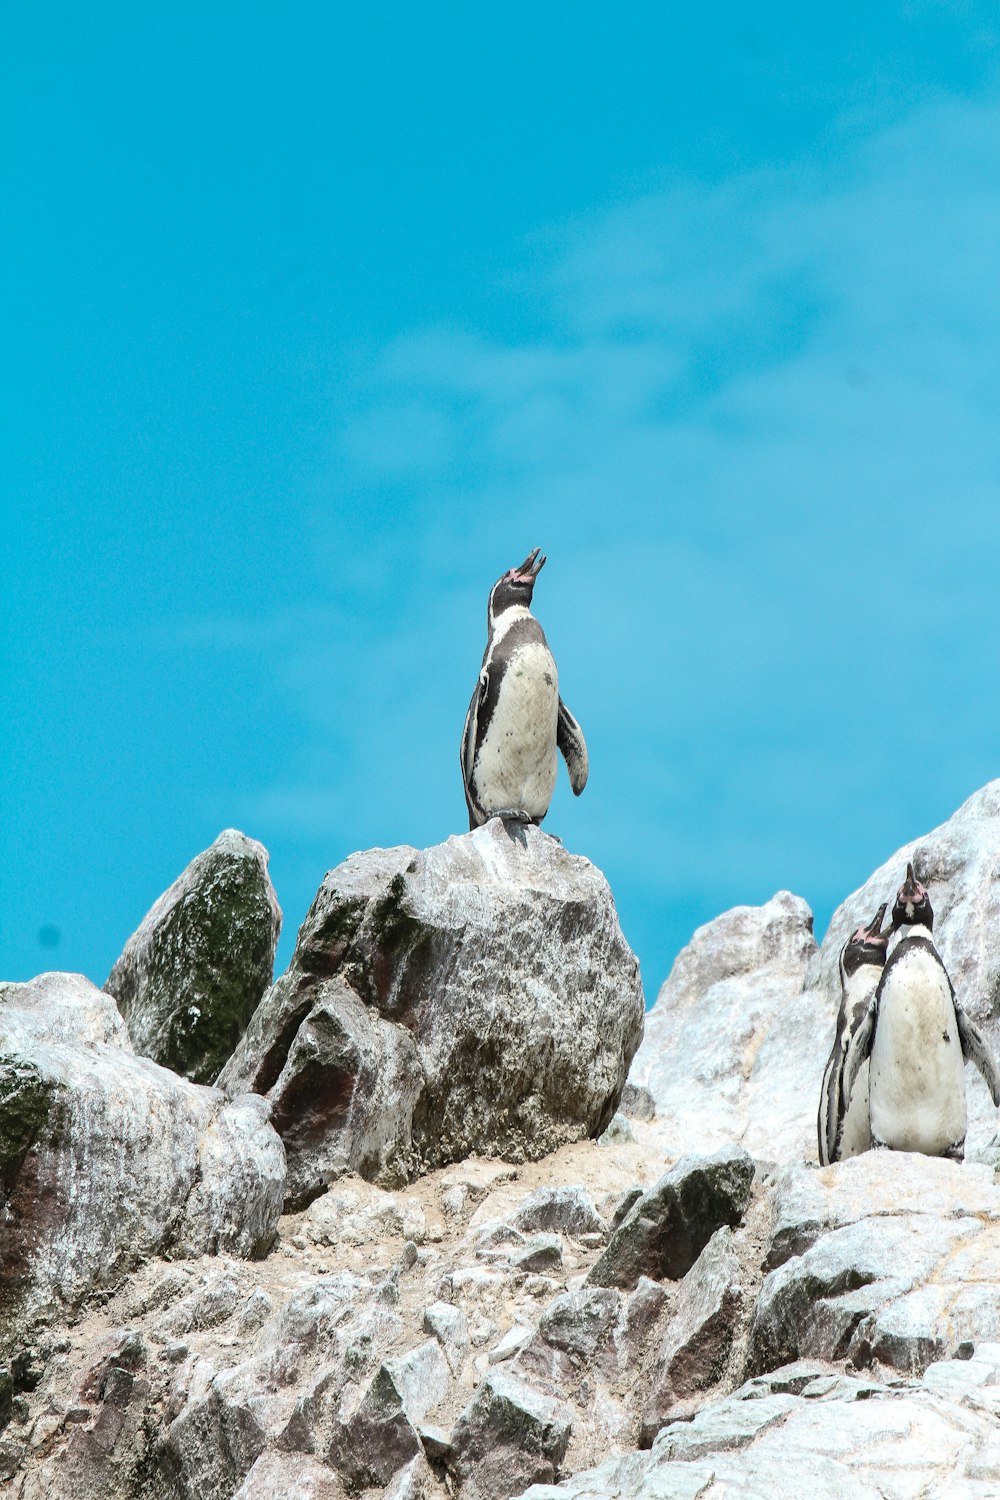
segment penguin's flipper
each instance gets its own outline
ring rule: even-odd
[[[485,669],[479,677],[471,699],[465,720],[460,753],[464,789],[470,823],[470,831],[481,825],[487,821],[485,814],[476,801],[472,789],[472,778],[478,731],[478,719],[486,682],[486,674]]]
[[[964,1058],[976,1066],[986,1083],[995,1107],[1000,1105],[1000,1071],[990,1045],[979,1029],[959,1005],[956,1005],[956,1017],[960,1041]]]
[[[557,734],[557,745],[566,762],[572,789],[575,795],[580,795],[587,784],[589,766],[587,749],[582,730],[578,722],[560,697],[558,709]]]
[[[841,1086],[843,1102],[849,1103],[858,1074],[863,1063],[870,1056],[874,1040],[877,1014],[878,990],[869,1005],[864,1018],[853,1032],[848,1043],[844,1060]]]
[[[842,1050],[838,1039],[834,1044],[824,1072],[817,1120],[818,1152],[820,1166],[828,1166],[833,1162],[838,1125],[838,1105],[842,1058]]]

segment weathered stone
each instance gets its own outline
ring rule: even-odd
[[[423,1329],[438,1339],[453,1374],[459,1374],[469,1349],[469,1329],[465,1314],[453,1304],[438,1300],[424,1310],[422,1321]]]
[[[669,1421],[671,1409],[682,1399],[715,1384],[724,1372],[744,1303],[739,1262],[734,1249],[732,1231],[724,1226],[713,1236],[681,1284],[669,1326],[652,1368],[647,1371],[649,1394],[642,1417],[641,1438],[643,1447],[651,1443],[657,1431]]]
[[[483,827],[423,852],[407,847],[356,854],[327,876],[302,927],[290,968],[265,997],[220,1081],[230,1091],[258,1090],[272,1098],[276,1125],[285,1138],[295,1202],[321,1191],[331,1177],[349,1169],[391,1184],[477,1152],[514,1161],[539,1158],[565,1142],[600,1134],[613,1114],[642,1030],[642,995],[636,960],[623,939],[607,885],[597,869],[533,827],[514,835],[497,819]]]
[[[647,1121],[653,1118],[656,1111],[654,1097],[649,1088],[628,1081],[623,1090],[621,1100],[621,1113],[629,1118]]]
[[[65,1440],[41,1482],[41,1476],[27,1474],[21,1494],[34,1500],[105,1500],[109,1494],[136,1492],[152,1456],[148,1426],[150,1388],[147,1369],[148,1351],[141,1335],[135,1330],[114,1329],[94,1348],[64,1410],[51,1425],[36,1425],[29,1438],[40,1445],[61,1429]]]
[[[829,1044],[826,1013],[818,1014],[814,1001],[804,1002],[801,994],[807,967],[816,950],[811,913],[804,900],[782,891],[761,907],[737,906],[696,931],[687,947],[680,953],[647,1018],[644,1041],[633,1062],[628,1082],[651,1093],[657,1117],[646,1127],[649,1139],[670,1159],[693,1149],[712,1150],[729,1143],[740,1143],[756,1157],[773,1160],[808,1154],[813,1142],[820,1081]],[[814,1078],[815,1090],[803,1086],[803,1080]]]
[[[462,1412],[453,1434],[453,1450],[448,1459],[448,1468],[461,1485],[463,1500],[501,1500],[529,1484],[556,1479],[570,1438],[571,1419],[563,1407],[511,1375],[497,1369],[482,1382],[469,1406]]]
[[[345,1492],[339,1479],[330,1468],[307,1455],[296,1453],[265,1451],[256,1459],[232,1500],[344,1500]]]
[[[579,1187],[546,1186],[538,1189],[522,1202],[511,1218],[512,1225],[525,1234],[544,1230],[574,1238],[586,1233],[603,1232],[607,1226],[596,1210],[589,1194]]]
[[[717,1229],[724,1225],[735,1226],[740,1222],[751,1196],[754,1173],[753,1162],[742,1148],[727,1147],[711,1156],[686,1156],[636,1203],[612,1234],[606,1249],[587,1275],[589,1285],[633,1288],[642,1274],[655,1279],[679,1279],[686,1274]]]
[[[1000,1338],[1000,1193],[988,1169],[910,1154],[877,1151],[821,1171],[789,1170],[779,1178],[771,1260],[781,1262],[763,1281],[751,1321],[747,1373],[765,1372],[798,1358],[851,1360],[855,1366],[886,1365],[914,1374],[965,1344]]]
[[[283,1192],[284,1152],[259,1100],[226,1099],[215,1090],[199,1087],[134,1054],[112,1000],[81,977],[48,973],[26,984],[0,986],[0,1353],[21,1343],[34,1323],[76,1305],[92,1291],[110,1286],[144,1258],[165,1252],[199,1254],[219,1250],[249,1257],[266,1251],[273,1238]]]
[[[537,1234],[527,1239],[523,1244],[513,1247],[509,1252],[507,1258],[511,1267],[519,1271],[539,1273],[550,1271],[561,1266],[563,1257],[561,1240],[557,1235]]]
[[[992,1500],[1000,1483],[1000,1436],[995,1415],[1000,1398],[997,1364],[985,1359],[964,1383],[954,1365],[937,1381],[930,1370],[924,1381],[891,1388],[848,1378],[828,1367],[793,1366],[788,1382],[778,1370],[771,1386],[752,1381],[728,1398],[706,1406],[689,1421],[673,1423],[661,1430],[650,1453],[625,1453],[556,1485],[534,1485],[519,1500],[694,1500],[718,1493],[746,1496],[748,1500],[845,1500],[912,1500],[916,1494],[959,1500]]]
[[[619,1315],[622,1299],[621,1293],[614,1289],[585,1287],[575,1291],[565,1293],[550,1303],[539,1320],[538,1335],[549,1345],[566,1353],[578,1364],[593,1359],[602,1343],[607,1339]]]
[[[331,1447],[331,1461],[352,1486],[384,1485],[404,1465],[423,1450],[418,1429],[429,1411],[446,1396],[449,1380],[448,1366],[437,1342],[431,1340],[403,1356],[384,1361],[372,1379],[355,1412],[337,1427]]]
[[[103,988],[114,997],[126,1021],[135,1051],[199,1083],[212,1083],[240,1039],[273,974],[274,953],[281,924],[281,912],[267,873],[268,854],[262,845],[231,828],[222,832],[210,848],[197,856],[155,904],[128,941]]]

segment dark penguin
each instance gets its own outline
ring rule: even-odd
[[[962,1159],[967,1125],[964,1064],[973,1061],[984,1077],[995,1105],[1000,1103],[1000,1073],[987,1042],[959,1004],[933,939],[933,912],[927,892],[908,863],[905,880],[897,895],[892,917],[893,934],[887,963],[865,1018],[850,1045],[846,1074],[850,1085],[866,1057],[870,1057],[870,1126],[873,1146]]]
[[[538,825],[548,810],[555,786],[558,748],[566,760],[572,789],[579,796],[588,780],[588,756],[581,728],[559,696],[557,670],[543,632],[530,611],[534,583],[546,560],[536,547],[519,567],[510,569],[493,585],[488,602],[488,639],[480,674],[466,718],[461,750],[463,780],[471,830],[495,816]]]
[[[890,931],[881,929],[887,906],[883,902],[869,924],[856,929],[844,945],[840,957],[841,1000],[834,1043],[824,1073],[818,1117],[819,1160],[822,1165],[849,1158],[869,1149],[871,1142],[869,1126],[869,1064],[861,1064],[851,1094],[845,1091],[844,1067],[850,1043],[857,1029],[864,1021],[885,964]]]

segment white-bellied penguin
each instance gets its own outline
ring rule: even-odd
[[[588,781],[587,747],[579,725],[559,696],[558,672],[541,627],[531,613],[533,587],[546,559],[536,547],[519,567],[508,570],[491,588],[488,605],[488,637],[482,665],[466,718],[461,750],[462,772],[471,830],[494,817],[539,825],[549,808],[557,778],[557,748],[565,758],[573,791],[578,796]]]
[[[893,932],[887,962],[865,1018],[850,1045],[846,1073],[849,1086],[865,1058],[870,1056],[869,1111],[872,1146],[963,1159],[967,1122],[964,1062],[973,1061],[986,1082],[995,1106],[1000,1103],[1000,1073],[988,1043],[960,1005],[933,938],[934,915],[928,893],[908,863],[906,877],[897,894],[892,916]]]
[[[869,1062],[861,1063],[850,1095],[845,1088],[844,1067],[852,1037],[865,1020],[873,996],[885,965],[890,929],[881,930],[888,903],[882,903],[870,923],[858,927],[842,947],[839,963],[841,994],[835,1039],[824,1073],[818,1117],[819,1160],[822,1165],[849,1158],[868,1150],[871,1144],[869,1124]]]

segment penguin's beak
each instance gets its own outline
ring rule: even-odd
[[[906,877],[899,894],[901,901],[917,903],[927,894],[925,888],[916,878],[911,861],[907,864]]]
[[[541,554],[541,548],[535,548],[518,568],[512,569],[509,575],[511,582],[533,585],[547,558]]]
[[[870,940],[874,940],[881,936],[882,925],[887,909],[888,903],[883,902],[880,906],[866,930],[867,935]]]

